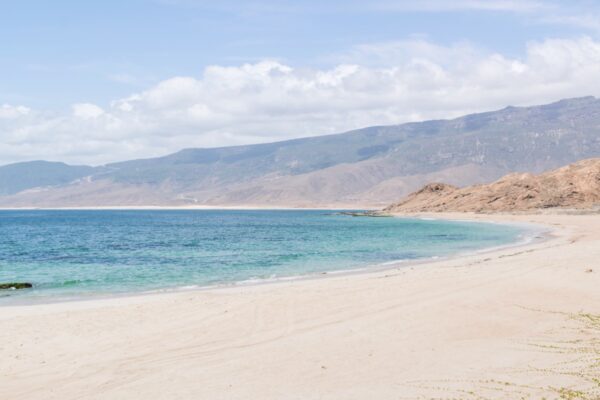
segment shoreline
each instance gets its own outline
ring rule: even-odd
[[[141,211],[148,210],[158,211],[162,210],[169,211],[175,211],[214,210],[229,210],[252,211],[269,210],[274,211],[283,210],[281,211],[292,210],[322,210],[326,211],[349,210],[378,210],[378,206],[353,207],[333,206],[310,207],[302,206],[255,206],[249,205],[227,206],[193,205],[185,206],[97,206],[65,207],[0,207],[0,211],[71,211],[100,211],[105,210],[112,211],[129,210],[133,211],[137,210]]]
[[[327,270],[297,275],[290,275],[268,278],[250,278],[245,280],[202,285],[191,284],[183,286],[166,287],[157,289],[128,292],[100,293],[91,293],[60,297],[61,296],[17,297],[9,300],[10,295],[6,295],[5,299],[0,298],[0,309],[4,307],[21,307],[78,302],[89,302],[116,299],[126,299],[130,297],[139,297],[174,294],[199,291],[200,292],[224,290],[260,285],[269,285],[288,282],[305,281],[338,277],[360,274],[367,274],[425,265],[432,263],[454,260],[471,256],[491,253],[503,250],[515,249],[551,240],[554,231],[551,226],[536,223],[506,222],[490,220],[476,220],[468,218],[435,218],[399,214],[392,217],[401,218],[431,220],[439,220],[453,222],[476,222],[486,224],[494,224],[515,226],[524,230],[516,237],[516,241],[502,245],[460,252],[444,256],[436,256],[419,259],[396,260],[353,268],[334,270]],[[518,238],[523,235],[527,236]]]
[[[321,398],[325,399],[470,398],[554,398],[580,392],[591,398],[600,397],[596,380],[600,375],[600,327],[593,321],[600,320],[600,267],[600,215],[507,215],[423,214],[419,216],[545,224],[553,229],[548,240],[500,250],[428,262],[413,268],[400,268],[262,285],[252,285],[84,301],[1,307],[0,356],[4,361],[0,366],[0,398],[45,399],[140,399],[147,398],[280,399]]]

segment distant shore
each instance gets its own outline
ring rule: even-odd
[[[1,375],[0,398],[115,399],[196,397],[205,398],[312,398],[379,399],[429,397],[542,398],[578,391],[598,396],[598,388],[592,378],[600,376],[597,347],[600,331],[600,215],[494,215],[434,213],[418,217],[542,224],[552,229],[549,240],[425,263],[418,266],[335,276],[324,279],[283,281],[270,285],[254,285],[65,303],[0,308]]]
[[[247,205],[225,206],[193,205],[185,206],[99,206],[63,207],[0,207],[0,211],[36,210],[376,210],[381,207],[371,205],[362,207],[337,205],[315,207],[293,206],[259,206]]]

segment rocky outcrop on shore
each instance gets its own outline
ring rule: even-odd
[[[582,209],[592,209],[600,207],[600,157],[580,161],[555,170],[536,175],[528,173],[515,173],[507,175],[493,183],[460,188],[442,183],[432,183],[411,194],[399,202],[391,205],[383,210],[387,213],[404,212],[442,212],[455,211],[490,212],[526,211],[555,208]]]

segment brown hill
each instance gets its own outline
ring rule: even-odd
[[[441,183],[432,183],[427,185],[420,190],[411,194],[401,201],[384,209],[385,212],[432,212],[455,211],[489,212],[508,211],[522,211],[539,209],[560,208],[590,209],[600,205],[600,157],[577,162],[564,167],[537,175],[526,173],[515,173],[507,175],[491,184],[477,185],[461,188]]]

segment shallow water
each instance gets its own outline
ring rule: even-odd
[[[513,226],[483,223],[393,218],[358,218],[317,210],[256,210],[248,211],[226,210],[47,210],[28,211],[0,211],[0,282],[24,281],[34,283],[34,290],[0,291],[0,301],[29,298],[66,298],[92,295],[137,292],[196,285],[201,286],[367,267],[398,260],[413,260],[450,255],[516,242],[523,234],[523,229]]]

